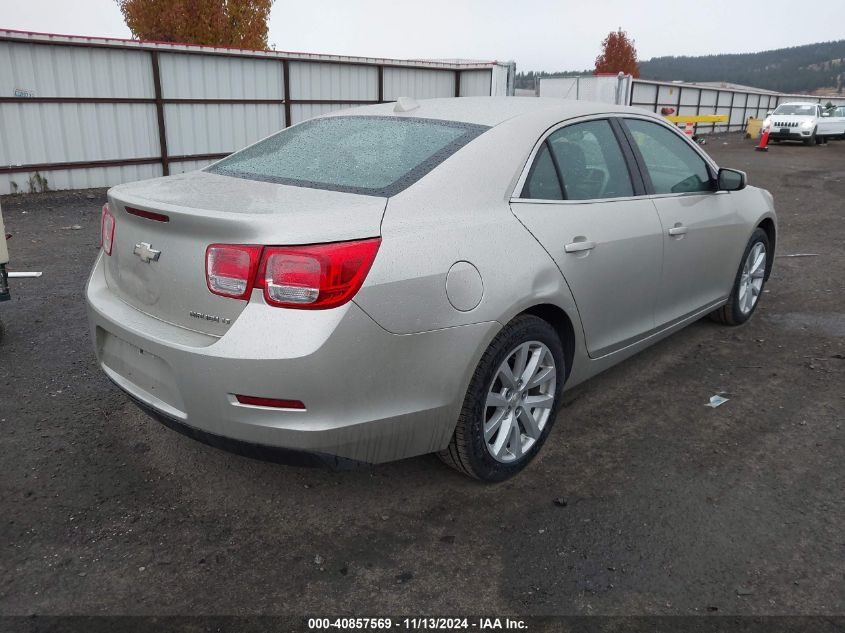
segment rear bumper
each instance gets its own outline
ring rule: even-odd
[[[441,450],[449,443],[471,374],[482,352],[501,325],[491,322],[409,335],[394,335],[382,329],[353,302],[334,310],[316,311],[288,310],[268,307],[258,292],[223,337],[217,338],[163,322],[123,303],[106,285],[101,256],[85,288],[89,319],[99,365],[112,381],[160,419],[201,440],[220,446],[230,439],[237,453],[237,443],[318,454],[318,462],[329,456],[362,462],[377,463]],[[307,406],[305,412],[240,405],[233,394],[299,400]]]
[[[323,453],[304,451],[247,442],[218,435],[187,425],[176,419],[172,418],[142,401],[127,393],[136,405],[145,413],[162,424],[179,433],[210,446],[255,459],[289,465],[309,467],[325,467],[337,470],[350,470],[366,466],[368,463]]]

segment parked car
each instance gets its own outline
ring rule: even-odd
[[[792,102],[778,105],[774,111],[769,113],[763,124],[763,129],[769,129],[770,139],[776,142],[787,140],[803,141],[807,146],[825,142],[830,138],[836,138],[845,134],[845,118],[837,117],[835,110],[826,109],[818,103],[800,102]]]
[[[747,185],[743,172],[718,167],[707,154],[659,116],[634,108],[554,99],[458,98],[360,107],[300,123],[198,171],[113,187],[102,213],[102,248],[85,289],[98,362],[108,377],[153,416],[195,438],[246,454],[293,460],[375,463],[434,452],[463,473],[488,481],[503,480],[521,470],[541,450],[558,412],[563,392],[708,314],[729,326],[744,323],[754,314],[773,263],[777,220],[770,193]]]

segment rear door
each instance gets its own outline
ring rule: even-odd
[[[513,212],[550,254],[566,279],[577,304],[589,353],[594,357],[605,355],[629,344],[654,327],[654,312],[662,255],[661,225],[651,200],[640,195],[645,192],[638,173],[631,170],[632,156],[626,157],[627,145],[620,145],[621,132],[610,119],[600,118],[560,125],[545,137],[536,148],[530,168],[520,181],[519,188],[511,202]]]
[[[659,327],[682,319],[726,297],[732,286],[745,240],[745,225],[736,207],[736,197],[727,192],[716,192],[715,169],[696,148],[674,128],[653,120],[625,117],[624,124],[633,150],[640,164],[652,202],[657,211],[662,231],[663,259],[654,324]]]

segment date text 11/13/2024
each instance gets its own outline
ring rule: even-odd
[[[490,617],[468,618],[415,617],[407,618],[356,618],[309,618],[307,624],[309,631],[330,630],[350,631],[371,630],[399,630],[403,631],[424,630],[465,630],[486,631],[509,630],[524,630],[528,628],[526,621],[516,618],[506,618]]]

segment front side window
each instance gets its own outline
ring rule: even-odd
[[[663,125],[638,119],[626,119],[625,123],[629,130],[643,159],[655,193],[660,194],[714,191],[711,174],[706,162],[683,138]]]
[[[379,196],[392,196],[414,183],[461,148],[489,128],[485,126],[442,120],[383,116],[337,116],[316,119],[291,127],[238,152],[206,168],[207,172],[234,177],[290,185]]]

